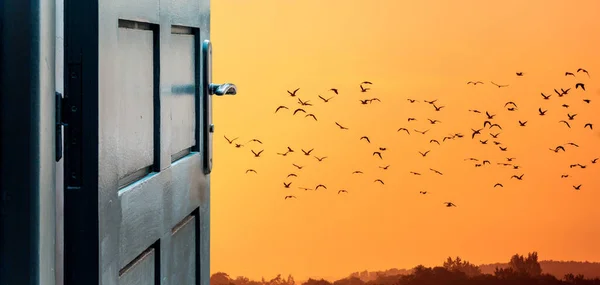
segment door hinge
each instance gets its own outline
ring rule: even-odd
[[[60,92],[55,92],[55,150],[55,154],[56,162],[60,161],[63,155],[63,126],[67,126],[63,119],[64,118],[63,113],[64,98]]]

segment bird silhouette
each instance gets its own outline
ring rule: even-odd
[[[337,122],[334,123],[341,129],[343,130],[347,130],[349,129],[343,126]]]
[[[293,113],[293,115],[296,115],[296,113],[301,112],[307,113],[306,112],[304,109],[300,108],[296,109]]]
[[[328,100],[330,100],[335,97],[331,97],[326,99],[320,95],[318,97],[324,101],[326,103],[330,101]]]
[[[475,85],[480,84],[485,84],[483,82],[479,81],[474,81],[476,82],[470,81],[468,82],[467,83],[467,84],[471,84]]]
[[[499,88],[506,87],[510,86],[508,85],[501,85],[496,83],[492,81],[491,82],[491,83]]]
[[[306,114],[305,117],[311,117],[316,121],[318,121],[315,115],[313,114]]]
[[[275,111],[276,114],[280,109],[290,109],[288,107],[281,105],[282,106],[278,106]]]
[[[577,70],[578,74],[580,72],[586,73],[588,76],[589,78],[589,74],[588,71],[582,68],[578,68]]]
[[[227,143],[232,144],[236,139],[237,141],[238,137],[235,138],[230,140],[231,139],[228,139],[225,135],[224,138],[229,142]]]
[[[291,93],[289,90],[287,91],[288,93],[291,97],[295,97],[296,96],[296,92],[301,88],[298,88],[293,91]]]
[[[258,153],[253,150],[250,151],[254,154],[255,157],[260,157],[260,155],[264,150],[259,151]]]

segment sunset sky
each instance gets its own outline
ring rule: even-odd
[[[600,0],[416,1],[384,0],[212,0],[213,80],[218,83],[233,82],[240,88],[237,96],[214,98],[215,148],[212,182],[212,272],[222,271],[257,279],[291,274],[299,281],[309,277],[342,278],[355,271],[439,265],[446,257],[459,255],[475,264],[507,261],[512,254],[538,250],[540,259],[600,261],[600,161],[593,165],[590,160],[600,156],[600,45]],[[304,108],[317,116],[318,121],[290,113],[301,105],[285,91],[299,88],[298,97],[315,105]],[[471,139],[471,128],[482,128],[486,115],[473,113],[470,108],[498,115],[492,120],[504,129],[484,129],[481,136]],[[492,164],[477,168],[466,157],[490,160]],[[575,141],[581,147],[565,146],[566,152],[553,153],[549,149]],[[373,82],[370,92],[360,93],[359,83],[365,80]],[[506,162],[506,157],[514,157],[519,169],[496,165]],[[566,114],[578,113],[569,128],[557,121],[568,119]],[[317,95],[328,98],[334,95],[328,88],[338,88],[340,94],[325,104]],[[460,132],[466,137],[442,142],[442,137]],[[359,99],[378,97],[382,101],[362,106]],[[572,88],[568,95],[558,98],[553,89]],[[514,100],[519,109],[508,112],[503,103]],[[306,191],[297,187],[313,188],[321,182],[328,190]],[[228,144],[223,137],[237,138],[243,148]],[[371,154],[380,147],[386,147],[382,160]],[[276,154],[289,146],[296,151],[284,157]],[[422,100],[438,100],[439,112]],[[500,141],[508,150],[502,153],[492,140]],[[589,122],[597,122],[593,131],[582,127]],[[504,89],[493,86],[489,81],[510,85]],[[445,208],[444,201],[452,201],[459,207]],[[574,88],[577,82],[585,83],[586,91]],[[479,80],[486,84],[474,86],[465,82]],[[303,156],[301,150],[315,149],[310,156]],[[586,169],[568,167],[577,163],[587,165]],[[265,151],[256,159],[250,150]],[[538,107],[549,111],[545,116],[538,115]],[[396,130],[401,127],[409,128],[411,135]],[[319,163],[312,155],[329,157]],[[591,77],[575,70],[587,68]],[[278,105],[291,108],[274,113]],[[371,144],[359,139],[366,134],[371,140]],[[412,130],[431,130],[423,136]],[[576,73],[577,77],[563,75],[567,70]],[[336,121],[350,129],[342,130],[335,125]],[[442,121],[432,126],[426,118]],[[545,101],[539,93],[553,94]],[[290,189],[283,188],[283,182],[292,182]],[[495,140],[489,132],[502,132]],[[510,178],[524,173],[522,181]],[[292,163],[306,166],[297,171]],[[296,195],[297,199],[283,199],[287,195]],[[425,158],[418,153],[432,150]],[[429,168],[441,171],[443,175],[434,174]],[[421,172],[421,176],[410,175],[410,171]],[[411,105],[406,98],[419,99]],[[407,117],[416,117],[417,121],[407,122]],[[505,188],[492,187],[499,181]],[[524,128],[517,121],[529,121]],[[290,173],[296,173],[298,177],[285,178]],[[580,192],[571,186],[582,184]],[[258,172],[245,174],[250,167]],[[258,138],[263,145],[248,140]],[[442,145],[428,142],[436,138]],[[478,140],[490,139],[486,146]],[[351,174],[355,170],[362,170],[364,174]],[[342,188],[350,193],[336,194]],[[386,171],[378,167],[390,164]],[[385,185],[373,182],[381,178]]]

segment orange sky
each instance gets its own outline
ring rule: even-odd
[[[292,273],[299,280],[311,277],[339,278],[355,271],[438,265],[449,255],[458,255],[474,263],[506,262],[512,254],[538,250],[542,259],[600,261],[600,207],[600,164],[591,164],[590,159],[600,156],[600,132],[582,128],[586,122],[599,122],[600,92],[597,79],[600,74],[600,16],[600,2],[595,0],[462,1],[256,0],[212,0],[212,38],[214,50],[214,81],[238,84],[238,96],[214,99],[215,161],[212,177],[212,270],[256,278]],[[498,139],[509,151],[501,153],[486,129],[480,139],[490,139],[488,146],[466,137],[436,145],[428,142],[459,131],[469,137],[471,128],[481,128],[485,115],[470,113],[471,108],[498,114],[494,121],[504,127]],[[297,101],[285,92],[300,87],[299,97],[315,104],[306,110],[316,115],[319,121],[292,115],[288,109],[274,115],[276,106],[298,107]],[[585,82],[587,91],[573,89],[566,97],[558,98],[552,89],[574,87],[576,82]],[[410,104],[406,98],[435,100],[446,107],[438,113],[427,103]],[[507,157],[516,157],[519,171],[495,165]],[[548,149],[570,141],[578,143],[580,148],[568,147],[565,153],[553,153]],[[466,156],[490,160],[493,165],[476,169]],[[558,123],[568,113],[577,113],[572,130]],[[329,157],[321,162],[301,154],[300,148],[314,148],[313,155]],[[358,84],[365,79],[374,82],[371,92],[361,94]],[[587,68],[592,78],[580,73],[574,78],[563,75],[580,67]],[[341,94],[325,104],[316,96],[332,97],[331,87],[339,88]],[[430,131],[425,135],[396,132],[399,127]],[[362,106],[357,99],[378,97],[382,102]],[[226,143],[223,134],[246,145],[238,149]],[[512,99],[520,110],[508,113],[503,104]],[[323,182],[328,190],[303,191],[298,186],[314,187]],[[387,147],[382,160],[371,155],[378,146]],[[289,145],[297,151],[285,157],[276,155]],[[483,80],[486,85],[465,85],[468,80]],[[538,106],[550,110],[544,118],[537,114]],[[260,158],[254,158],[249,149],[264,150]],[[571,163],[587,164],[587,169],[569,168]],[[511,85],[505,89],[492,86],[488,81]],[[334,120],[350,128],[346,132],[335,127]],[[445,208],[443,201],[453,201],[457,208]],[[371,145],[358,139],[364,135],[371,137]],[[252,138],[258,138],[265,144],[245,143]],[[555,94],[546,102],[539,93]],[[430,125],[426,118],[441,120],[440,124]],[[291,189],[283,189],[283,182],[293,181]],[[528,120],[527,127],[518,127],[518,120]],[[244,174],[247,168],[257,169],[258,174]],[[525,173],[522,182],[509,177]],[[285,179],[288,173],[298,173],[298,178]],[[430,167],[445,173],[441,176],[429,171]],[[505,188],[492,188],[496,182],[504,183]],[[349,194],[337,195],[338,189],[347,189]],[[285,195],[296,195],[298,199],[284,200]],[[378,178],[386,182],[383,186],[372,182]],[[298,172],[293,163],[307,166]],[[572,105],[568,110],[559,106],[564,102]],[[407,117],[416,117],[419,121],[407,123]],[[417,152],[432,150],[425,158]],[[590,105],[582,103],[583,98],[593,99]],[[359,168],[365,175],[350,174]],[[422,172],[421,176],[410,175],[410,171]],[[580,192],[571,186],[582,183]],[[377,167],[391,164],[387,171]],[[567,180],[559,176],[569,172]],[[518,78],[515,71],[526,73]]]

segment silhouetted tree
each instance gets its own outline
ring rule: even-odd
[[[409,271],[393,270],[370,272],[366,271],[354,273],[349,277],[338,280],[332,283],[323,279],[310,279],[300,285],[456,285],[567,285],[600,285],[600,279],[585,279],[582,274],[565,274],[563,280],[558,279],[552,274],[543,274],[538,260],[537,253],[533,252],[526,257],[517,254],[511,257],[508,267],[497,266],[493,274],[483,274],[473,268],[480,268],[457,257],[456,259],[448,258],[443,266],[427,267],[420,265]],[[217,272],[210,277],[210,285],[296,285],[294,279],[290,274],[287,278],[282,278],[280,274],[268,281],[262,278],[260,282],[251,280],[242,276],[233,279],[227,274],[223,272]],[[369,278],[368,282],[358,277]]]
[[[320,280],[310,278],[305,282],[301,284],[304,285],[332,285],[332,283],[324,279],[318,279]]]
[[[483,274],[481,272],[481,271],[478,266],[474,265],[467,261],[462,260],[461,258],[457,256],[454,260],[450,257],[444,262],[443,267],[449,271],[453,271],[462,272],[466,274],[467,276],[472,277]]]
[[[528,254],[527,259],[522,255],[516,254],[512,257],[509,263],[509,268],[511,268],[516,274],[529,276],[534,277],[540,276],[542,272],[540,264],[539,264],[537,252],[533,252]]]
[[[333,285],[363,285],[366,283],[359,278],[355,276],[352,276],[350,277],[338,280],[333,283]]]
[[[210,281],[211,285],[231,285],[232,283],[232,281],[228,274],[223,272],[217,272],[210,277]]]

